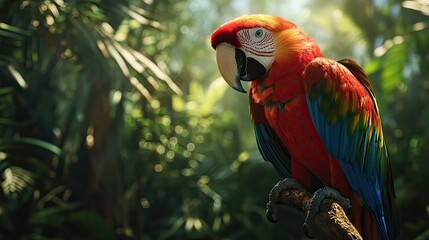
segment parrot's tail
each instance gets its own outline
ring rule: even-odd
[[[377,223],[368,210],[364,205],[361,198],[355,191],[351,199],[352,205],[352,212],[351,221],[355,227],[361,235],[363,239],[368,240],[381,240],[383,239],[380,233],[378,228]]]

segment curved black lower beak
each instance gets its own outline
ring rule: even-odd
[[[266,74],[266,70],[264,66],[256,60],[255,59],[250,57],[246,57],[244,53],[241,49],[236,48],[235,51],[235,57],[237,65],[237,70],[242,81],[252,81],[263,78]]]

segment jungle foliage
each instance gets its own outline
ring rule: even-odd
[[[164,0],[0,0],[0,239],[245,239],[303,238],[302,229],[303,215],[285,207],[279,214],[282,221],[273,225],[265,219],[265,205],[269,189],[279,178],[273,168],[260,157],[255,144],[247,107],[247,97],[230,90],[218,74],[208,36],[220,24],[242,12],[271,11],[286,18],[292,12],[275,6],[281,1],[241,1],[240,9],[230,1]],[[429,97],[429,5],[424,1],[367,1],[337,0],[328,4],[317,1],[306,1],[300,14],[302,27],[320,43],[325,55],[334,58],[355,57],[362,63],[372,82],[381,112],[385,134],[391,155],[401,221],[401,239],[429,239],[429,194],[426,190],[429,183]]]

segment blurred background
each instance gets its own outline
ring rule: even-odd
[[[349,57],[357,60],[369,74],[379,105],[392,161],[397,198],[401,219],[401,239],[429,239],[429,28],[429,2],[424,0],[404,1],[393,0],[275,1],[251,0],[79,0],[0,0],[0,239],[304,239],[302,232],[303,215],[295,210],[281,206],[280,223],[272,224],[265,219],[265,206],[270,189],[280,178],[269,163],[263,161],[257,149],[248,109],[247,96],[230,89],[220,77],[209,40],[212,31],[226,21],[246,13],[268,13],[281,16],[296,23],[318,42],[325,55],[334,59]]]

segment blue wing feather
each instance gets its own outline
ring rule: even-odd
[[[291,160],[290,154],[278,136],[272,128],[262,123],[255,123],[254,128],[257,144],[261,154],[264,159],[272,163],[274,167],[279,173],[283,178],[291,177]]]
[[[373,124],[379,124],[378,110],[375,99],[366,76],[358,65],[350,60],[345,60],[339,63],[323,58],[314,60],[307,68],[305,80],[307,103],[314,125],[326,149],[334,159],[338,160],[345,175],[351,187],[359,193],[371,214],[376,221],[383,239],[394,238],[397,233],[398,220],[394,203],[394,194],[389,159],[380,127]],[[360,96],[349,96],[357,93],[351,90],[340,97],[335,96],[334,91],[340,89],[340,84],[358,85]],[[335,109],[326,109],[326,103],[331,108],[340,105],[339,101],[346,101],[349,107],[345,115],[340,115]],[[357,123],[350,133],[349,126],[359,116]],[[373,102],[364,106],[356,104],[364,104],[369,98]],[[321,83],[326,85],[329,87],[321,87]],[[338,71],[343,71],[339,75]],[[368,116],[363,114],[373,114]],[[378,122],[374,122],[376,118]]]

